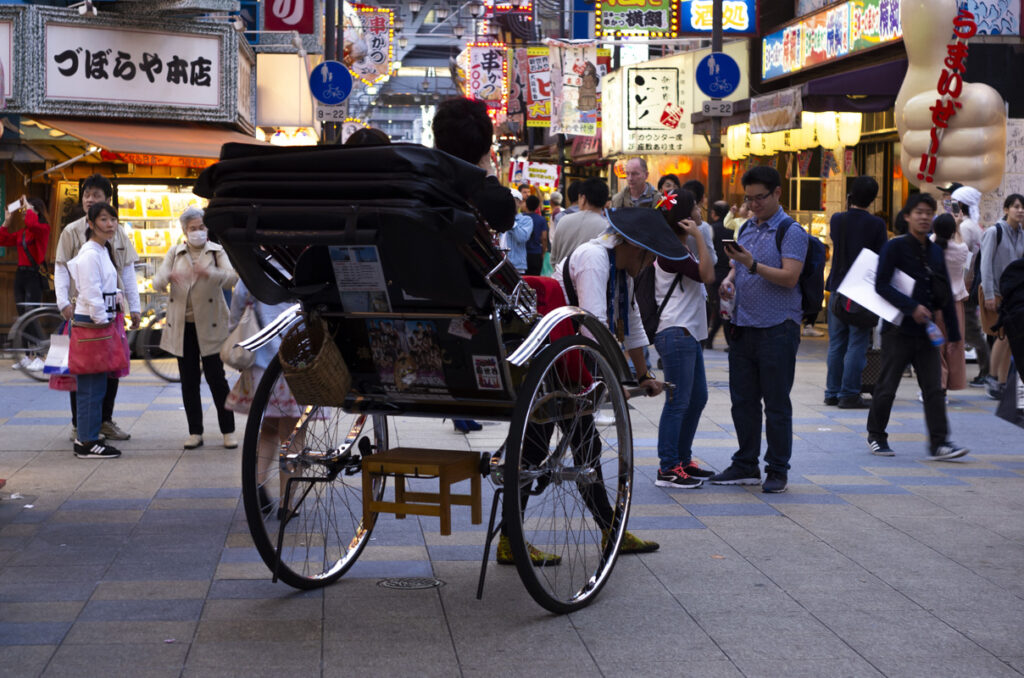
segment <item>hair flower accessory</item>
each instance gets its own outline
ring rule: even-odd
[[[656,209],[664,209],[669,210],[677,205],[677,200],[676,193],[673,191],[668,191],[663,194],[655,206]]]

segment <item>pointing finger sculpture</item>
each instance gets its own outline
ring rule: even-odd
[[[999,186],[1004,172],[1006,139],[1006,114],[1003,99],[997,91],[985,84],[964,82],[962,77],[967,57],[967,40],[977,32],[974,17],[965,10],[958,10],[957,0],[903,0],[901,8],[903,35],[909,67],[895,103],[895,119],[902,144],[901,165],[908,180],[924,190],[933,185],[956,181],[988,193]]]

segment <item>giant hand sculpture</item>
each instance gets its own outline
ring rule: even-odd
[[[977,188],[983,192],[992,191],[1000,185],[1005,165],[1006,121],[1005,105],[999,93],[987,84],[962,82],[962,71],[955,54],[947,54],[947,45],[955,41],[953,34],[954,21],[958,16],[957,0],[903,0],[901,8],[903,35],[909,66],[895,105],[896,124],[902,144],[901,165],[908,180],[926,190],[930,176],[933,185],[956,181]],[[941,138],[934,162],[921,160],[933,147],[933,127],[946,119],[949,126],[940,129]],[[940,79],[944,80],[943,87],[955,100],[938,92]]]

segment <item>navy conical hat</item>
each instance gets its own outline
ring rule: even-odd
[[[606,210],[606,217],[610,226],[628,242],[670,260],[682,260],[688,257],[686,249],[672,230],[659,210],[642,207],[629,207]]]

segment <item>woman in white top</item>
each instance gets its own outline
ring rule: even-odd
[[[671,261],[659,256],[655,263],[655,301],[664,304],[654,342],[663,365],[665,381],[675,384],[675,391],[668,393],[660,420],[658,442],[659,469],[656,481],[657,486],[690,489],[699,487],[713,472],[700,468],[692,457],[692,445],[700,417],[708,399],[702,344],[708,335],[706,303],[702,282],[708,285],[714,281],[714,268],[709,246],[699,228],[700,218],[695,205],[695,197],[690,191],[680,190],[667,196],[665,218],[685,247],[688,237],[695,239],[697,250],[685,261]]]
[[[102,324],[111,322],[116,318],[121,299],[118,289],[118,274],[113,262],[113,253],[109,242],[116,234],[118,221],[116,210],[108,203],[97,203],[90,207],[87,216],[86,240],[77,255],[66,264],[77,291],[73,321]],[[77,437],[74,443],[75,456],[81,458],[115,458],[120,456],[120,451],[100,440],[100,430],[102,423],[102,406],[107,387],[108,373],[77,375]]]
[[[940,348],[942,371],[942,384],[945,391],[963,389],[967,387],[964,335],[965,331],[964,301],[968,296],[965,281],[965,276],[971,256],[968,246],[963,240],[959,232],[956,221],[952,215],[942,214],[937,217],[933,223],[933,240],[944,252],[944,257],[957,312],[955,322],[959,324],[961,340],[956,342],[946,341]],[[946,337],[945,325],[954,319],[941,318],[936,320]]]

